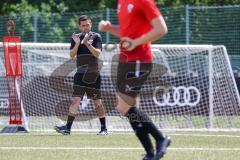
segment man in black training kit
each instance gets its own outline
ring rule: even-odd
[[[79,19],[79,26],[81,33],[78,34],[74,33],[72,35],[70,51],[70,57],[73,58],[77,57],[77,71],[74,77],[73,94],[66,125],[60,126],[56,126],[54,127],[56,131],[65,135],[69,135],[71,130],[72,124],[77,114],[78,109],[80,102],[83,98],[84,94],[85,94],[93,100],[96,110],[98,116],[100,120],[101,125],[101,129],[98,135],[107,135],[108,133],[106,128],[105,111],[101,101],[101,91],[100,93],[101,78],[99,69],[98,58],[101,53],[102,49],[102,40],[100,34],[91,31],[92,25],[91,20],[87,15],[82,15]]]
[[[117,93],[118,103],[117,107],[118,111],[127,117],[136,135],[147,153],[143,160],[158,160],[163,157],[166,152],[167,148],[171,144],[171,139],[162,135],[162,134],[147,115],[137,108],[140,98],[140,91],[142,86],[146,80],[152,69],[153,56],[152,53],[150,43],[163,37],[168,32],[167,27],[164,19],[153,0],[118,0],[118,19],[119,25],[113,25],[108,21],[101,21],[99,24],[99,30],[105,32],[109,32],[114,35],[120,37],[121,45],[119,63],[117,73]],[[156,143],[155,152],[149,135],[152,135]]]

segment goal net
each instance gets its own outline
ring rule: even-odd
[[[140,109],[149,114],[153,121],[160,129],[179,130],[236,130],[240,129],[240,105],[239,94],[235,82],[225,46],[197,45],[152,45],[152,49],[154,56],[154,65],[153,70],[143,88],[142,87]],[[23,89],[22,101],[28,127],[32,131],[53,131],[53,126],[61,123],[65,123],[67,116],[72,94],[73,76],[76,71],[76,60],[69,60],[69,44],[49,43],[22,43],[23,72],[24,72],[22,89]],[[126,131],[131,129],[126,118],[116,111],[116,90],[113,84],[115,78],[116,64],[113,60],[115,56],[120,52],[116,49],[112,51],[103,51],[100,58],[103,63],[101,70],[102,79],[101,90],[102,97],[107,116],[107,126],[109,130],[116,131]],[[73,125],[73,130],[90,131],[98,130],[100,127],[99,121],[92,101],[85,96],[79,107],[77,116]],[[1,45],[0,50],[0,82],[1,86],[0,91],[0,129],[7,125],[9,121],[9,103],[4,64],[3,49]]]

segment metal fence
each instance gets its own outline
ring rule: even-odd
[[[163,38],[155,43],[162,44],[201,44],[226,45],[229,54],[234,55],[240,55],[240,5],[228,6],[190,6],[186,5],[186,6],[170,8],[162,8],[160,9],[163,14],[169,29],[169,33]],[[69,13],[59,14],[55,13],[43,14],[32,14],[26,15],[20,13],[14,16],[15,22],[17,27],[16,34],[21,35],[24,42],[69,42],[73,31],[78,32],[79,30],[77,24],[79,15],[84,14],[91,16],[93,23],[93,31],[97,31],[98,22],[103,19],[110,20],[113,24],[117,24],[118,22],[116,10],[107,8],[103,10],[88,11],[76,13]],[[7,16],[0,16],[0,37],[6,35],[5,26],[6,19],[13,18],[9,15]],[[101,33],[104,43],[113,42],[118,42],[119,39],[107,33]]]

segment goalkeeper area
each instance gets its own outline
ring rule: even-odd
[[[116,57],[119,52],[118,47],[111,51],[103,50],[99,61],[102,65],[101,72],[102,79],[101,90],[103,104],[106,110],[107,127],[110,132],[110,136],[97,136],[96,133],[100,127],[99,121],[92,101],[85,96],[79,107],[78,112],[72,128],[73,133],[69,136],[63,136],[56,133],[53,129],[54,125],[65,124],[72,95],[73,76],[76,71],[76,60],[69,60],[69,44],[61,43],[22,43],[23,76],[22,95],[22,112],[23,126],[30,132],[26,134],[0,134],[0,160],[35,159],[53,159],[110,160],[126,159],[137,160],[142,159],[144,151],[134,135],[127,119],[116,111],[116,89],[114,85],[116,78]],[[202,45],[152,45],[154,60],[153,70],[142,89],[140,109],[147,113],[158,128],[171,137],[173,141],[164,159],[205,160],[237,160],[240,155],[240,100],[226,48],[222,46]],[[9,106],[8,89],[6,79],[2,44],[0,44],[0,101],[0,130],[9,125]]]
[[[41,160],[46,159],[57,160],[61,159],[78,160],[125,160],[129,159],[134,160],[139,160],[143,158],[144,151],[141,145],[137,140],[133,133],[115,133],[108,136],[97,136],[91,133],[82,133],[80,134],[76,132],[68,136],[64,136],[57,134],[36,134],[32,133],[25,135],[0,135],[0,150],[1,160]],[[173,142],[163,159],[168,160],[238,160],[240,156],[240,136],[238,132],[163,132],[171,136]]]
[[[152,49],[154,60],[153,70],[144,85],[141,92],[141,102],[139,107],[151,117],[153,121],[160,129],[169,130],[226,130],[228,131],[240,129],[240,102],[239,95],[226,48],[223,46],[201,45],[152,45]],[[22,43],[22,60],[23,67],[22,90],[22,116],[25,128],[31,131],[48,132],[53,130],[54,125],[65,123],[67,117],[72,95],[73,77],[76,71],[76,59],[69,60],[70,44],[60,43]],[[117,66],[116,56],[120,53],[117,46],[113,51],[103,50],[99,60],[101,68],[100,73],[102,77],[101,94],[107,117],[107,126],[110,131],[131,131],[128,121],[116,111],[116,88],[114,85],[116,80]],[[79,107],[77,115],[73,125],[73,130],[78,131],[94,131],[99,130],[100,126],[93,102],[85,96]],[[5,64],[3,54],[1,54],[0,64],[1,68],[0,73],[1,77],[0,81],[1,85],[0,100],[1,98],[0,118],[0,129],[6,126],[9,120],[9,110],[10,102],[8,96],[8,87],[4,64]],[[3,49],[0,46],[0,52],[3,53]],[[16,82],[11,82],[10,87]]]

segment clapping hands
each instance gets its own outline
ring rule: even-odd
[[[72,35],[72,38],[76,44],[80,44],[80,39],[78,35],[74,32]],[[89,35],[90,34],[86,33],[82,41],[81,40],[81,44],[89,45],[87,44],[89,44],[88,39],[89,39]]]
[[[89,45],[87,44],[89,44],[88,39],[89,39],[89,35],[90,34],[86,33],[82,41],[81,40],[81,44]]]

